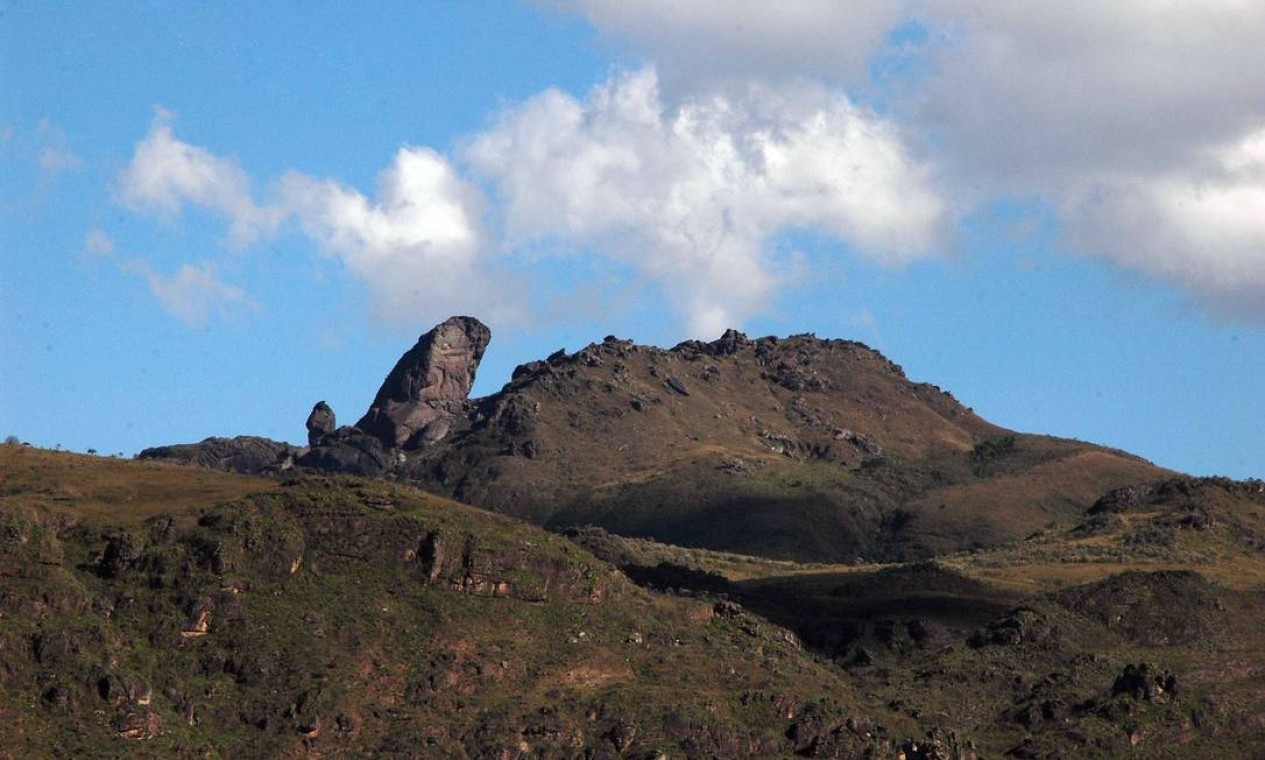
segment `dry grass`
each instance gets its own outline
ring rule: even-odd
[[[67,512],[81,518],[104,519],[120,523],[138,523],[159,514],[183,513],[208,507],[254,493],[277,489],[276,481],[153,461],[134,461],[45,450],[7,444],[0,446],[0,499],[54,513]]]
[[[1234,590],[1265,590],[1265,563],[1258,558],[1244,556],[1205,563],[1159,562],[1060,562],[994,567],[984,567],[971,563],[957,563],[950,560],[947,564],[969,576],[1000,587],[1019,591],[1038,592],[1068,586],[1094,582],[1115,574],[1127,571],[1191,570],[1199,573],[1215,583]]]

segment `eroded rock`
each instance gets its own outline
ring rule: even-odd
[[[335,413],[326,402],[322,400],[315,405],[306,421],[306,426],[308,433],[309,445],[314,446],[318,444],[322,437],[335,431],[337,427]]]
[[[416,345],[402,356],[384,382],[368,411],[356,424],[356,428],[376,438],[387,448],[417,449],[444,437],[454,418],[464,413],[466,401],[474,381],[477,368],[491,337],[490,329],[474,318],[460,316],[450,318],[420,337]]]
[[[296,461],[296,465],[324,472],[335,472],[366,476],[376,476],[385,473],[394,462],[393,453],[385,447],[379,439],[355,427],[345,426],[322,436],[319,443]]]
[[[148,448],[137,454],[137,459],[160,459],[185,464],[197,465],[217,470],[250,474],[288,469],[296,450],[289,444],[255,436],[240,436],[232,438],[211,437],[195,444],[181,444]]]

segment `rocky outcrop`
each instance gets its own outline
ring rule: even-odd
[[[371,477],[384,474],[396,460],[395,452],[387,447],[377,438],[355,427],[345,426],[321,436],[315,445],[295,461],[297,466],[330,473],[344,473]]]
[[[1114,681],[1111,692],[1113,696],[1125,695],[1139,701],[1157,702],[1171,699],[1178,694],[1178,678],[1170,672],[1150,663],[1127,664],[1122,672]]]
[[[310,446],[316,446],[324,436],[335,431],[337,427],[334,411],[323,399],[315,405],[306,421],[306,426]]]
[[[210,438],[196,444],[181,444],[145,449],[136,456],[141,459],[160,459],[245,474],[275,474],[296,465],[313,470],[368,476],[386,475],[401,459],[401,451],[417,450],[446,437],[457,421],[464,422],[470,411],[468,399],[477,368],[491,338],[490,329],[473,317],[454,316],[421,336],[415,346],[403,355],[385,380],[366,414],[353,426],[337,427],[334,410],[323,400],[315,404],[306,421],[308,449],[260,437]]]
[[[491,337],[490,329],[473,317],[452,317],[420,337],[416,345],[402,356],[384,382],[368,411],[355,425],[358,429],[376,438],[387,448],[417,449],[441,439],[447,435],[454,420],[465,412],[467,398],[474,381],[477,368]]]
[[[211,437],[195,444],[181,444],[149,448],[137,453],[137,459],[158,459],[201,466],[216,470],[252,474],[281,471],[290,468],[297,450],[289,444],[261,437],[239,436],[232,438]]]

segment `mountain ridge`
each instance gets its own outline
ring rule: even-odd
[[[1158,477],[1167,472],[1129,454],[1080,442],[1017,433],[991,424],[935,385],[911,381],[897,364],[860,342],[807,335],[753,338],[731,329],[712,342],[685,341],[667,350],[609,336],[569,354],[566,350],[517,367],[501,391],[474,400],[466,397],[491,332],[472,317],[453,317],[422,336],[395,366],[366,415],[354,426],[333,427],[333,412],[320,401],[312,412],[321,418],[305,449],[278,443],[255,456],[231,456],[235,443],[220,439],[190,446],[147,449],[140,458],[168,458],[246,472],[304,470],[387,477],[557,529],[589,523],[628,535],[657,537],[668,542],[812,561],[847,561],[916,559],[1016,540],[1053,521],[1078,515],[1107,490]],[[257,439],[231,439],[259,450]]]

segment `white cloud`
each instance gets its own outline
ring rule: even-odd
[[[516,251],[540,242],[569,253],[618,260],[638,277],[656,282],[695,335],[708,336],[768,307],[788,264],[771,260],[766,243],[781,230],[812,229],[838,237],[885,262],[900,262],[933,250],[946,214],[927,168],[912,157],[896,127],[823,87],[803,85],[776,89],[752,86],[668,105],[661,96],[653,69],[613,77],[582,101],[552,90],[504,112],[493,128],[470,138],[461,152],[465,165],[497,191],[491,214],[483,194],[442,155],[425,147],[403,147],[380,175],[374,198],[338,182],[291,171],[272,184],[268,206],[254,203],[251,178],[236,163],[174,137],[168,115],[160,113],[121,177],[121,201],[134,208],[173,214],[192,203],[227,218],[239,243],[276,230],[288,219],[366,286],[373,309],[382,318],[403,325],[465,311],[502,319],[519,318],[533,290],[509,261]],[[496,221],[494,232],[485,227],[488,216]],[[205,268],[181,274],[188,281]]]
[[[288,218],[365,284],[379,315],[396,322],[522,304],[508,267],[529,246],[618,262],[614,269],[657,284],[696,335],[708,335],[768,308],[792,264],[775,256],[769,243],[783,231],[807,228],[833,236],[882,262],[901,262],[936,250],[950,221],[946,198],[958,213],[1006,197],[1039,198],[1057,210],[1074,247],[1182,286],[1220,313],[1254,317],[1265,310],[1256,294],[1265,282],[1265,98],[1265,4],[1240,1],[1016,4],[999,0],[892,0],[874,3],[644,0],[554,0],[547,4],[584,13],[603,32],[660,61],[660,67],[615,76],[582,99],[551,89],[504,111],[488,129],[465,139],[455,161],[426,148],[403,148],[380,177],[376,195],[294,171],[276,182],[271,204],[255,203],[251,180],[236,162],[174,138],[169,115],[160,112],[121,179],[121,199],[132,207],[172,215],[189,203],[225,216],[238,243],[272,233]],[[895,56],[917,75],[871,80],[875,60],[893,54],[892,31],[906,30]],[[848,95],[883,86],[884,113],[880,116]],[[491,190],[490,203],[473,180]]]
[[[1245,2],[1157,3],[1143,0],[1075,6],[1050,2],[1029,8],[992,0],[933,5],[940,15],[931,16],[951,31],[936,55],[937,75],[931,78],[915,116],[942,138],[942,161],[957,184],[991,194],[1034,194],[1058,206],[1074,246],[1182,286],[1219,314],[1259,319],[1265,312],[1265,166],[1265,4]]]
[[[133,261],[122,266],[124,270],[145,277],[151,292],[159,302],[163,309],[189,327],[199,328],[207,325],[211,317],[230,319],[244,313],[257,311],[259,307],[241,288],[226,283],[219,279],[213,264],[205,261],[182,265],[174,274],[166,276],[155,273],[145,262]]]
[[[1212,145],[1223,144],[1265,124],[1265,47],[1259,44],[1265,29],[1265,4],[1228,0],[1204,2],[1158,2],[1138,0],[1085,4],[1052,3],[1020,4],[998,0],[962,0],[925,5],[924,18],[943,32],[933,51],[936,74],[928,80],[917,117],[945,138],[946,157],[967,172],[1004,190],[1014,188],[1059,191],[1066,183],[1078,184],[1084,175],[1108,172],[1143,174],[1188,165]]]
[[[341,259],[349,270],[366,283],[376,313],[389,321],[408,324],[422,315],[432,317],[465,310],[504,313],[514,305],[506,292],[500,292],[501,276],[485,255],[486,246],[480,226],[483,202],[477,190],[463,180],[444,157],[427,148],[404,147],[397,153],[394,163],[379,175],[377,198],[373,201],[333,180],[318,180],[297,172],[289,172],[280,182],[279,196],[286,212],[296,215],[304,231],[329,253]]]
[[[620,259],[661,284],[675,306],[687,316],[692,334],[710,336],[765,308],[779,281],[776,262],[770,261],[764,245],[777,231],[807,227],[832,234],[883,260],[897,262],[928,253],[935,246],[946,209],[932,187],[929,170],[911,157],[897,129],[834,92],[814,86],[771,88],[756,86],[667,105],[661,98],[653,69],[614,77],[583,101],[550,90],[503,114],[499,123],[467,144],[464,154],[474,171],[497,187],[509,246],[544,240],[572,250],[588,250]]]
[[[1207,164],[1197,170],[1104,183],[1071,200],[1064,214],[1071,220],[1073,237],[1083,249],[1105,253],[1123,264],[1185,285],[1214,311],[1225,315],[1265,319],[1265,129],[1211,155]]]
[[[110,256],[115,251],[115,243],[106,233],[99,229],[92,229],[85,236],[83,245],[84,251],[93,256],[102,258]]]
[[[419,319],[438,319],[456,311],[478,311],[486,315],[512,315],[515,301],[509,289],[498,289],[503,277],[484,259],[486,246],[479,227],[483,201],[477,189],[464,182],[444,157],[427,148],[404,147],[380,177],[377,198],[372,200],[334,180],[319,180],[293,170],[274,183],[271,203],[255,203],[250,176],[234,161],[175,138],[170,114],[161,110],[120,177],[120,200],[129,208],[173,216],[186,204],[198,206],[227,219],[234,242],[245,245],[277,232],[288,219],[296,219],[301,229],[328,254],[335,256],[367,287],[375,313],[390,322],[413,324]],[[183,269],[175,280],[151,279],[151,290],[173,311],[178,308],[170,294],[177,285],[191,290],[200,285],[213,302],[241,303],[233,290],[213,286],[208,268]],[[204,322],[206,297],[180,314],[187,321]]]
[[[944,181],[961,203],[981,204],[1002,196],[1042,197],[1062,213],[1072,240],[1117,262],[1178,283],[1221,312],[1260,313],[1259,300],[1244,295],[1265,277],[1265,255],[1258,224],[1265,180],[1260,173],[1209,162],[1209,156],[1237,155],[1251,165],[1265,138],[1265,4],[1248,0],[1193,2],[1015,3],[1010,0],[891,0],[873,3],[704,1],[557,0],[550,4],[583,13],[602,33],[622,39],[661,63],[665,75],[682,89],[708,93],[726,76],[784,82],[800,77],[867,92],[881,84],[868,80],[867,64],[894,51],[884,40],[891,31],[912,24],[926,31],[925,42],[899,52],[917,75],[881,83],[900,90],[880,93],[902,123],[931,140]]]
[[[793,0],[773,3],[768,0],[582,0],[544,0],[543,5],[583,13],[598,29],[619,41],[626,42],[660,66],[664,77],[673,80],[733,81],[774,76],[810,76],[830,83],[849,82],[864,77],[873,51],[882,45],[888,32],[900,23],[909,2],[841,2],[837,0]]]
[[[205,149],[175,139],[171,126],[172,114],[157,108],[148,135],[137,145],[131,161],[120,176],[121,200],[129,207],[170,216],[178,215],[185,203],[198,206],[225,216],[230,222],[231,236],[237,244],[247,244],[277,227],[283,217],[278,210],[256,204],[253,198],[250,178],[235,161],[217,156]]]

